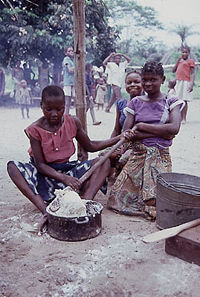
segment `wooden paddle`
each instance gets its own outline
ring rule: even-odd
[[[79,180],[81,181],[81,184],[85,182],[99,166],[103,164],[110,156],[113,152],[125,142],[125,138],[123,136],[117,143],[111,147],[109,151],[107,152],[102,156],[99,159]],[[59,199],[57,199],[55,198],[51,203],[49,206],[49,208],[52,212],[56,212],[60,207]],[[71,187],[69,186],[68,186],[64,189],[68,189],[67,188],[71,191],[73,191]]]
[[[100,157],[98,161],[92,166],[91,167],[79,180],[82,183],[86,181],[98,167],[104,163],[118,147],[119,147],[125,142],[125,138],[121,138],[116,144],[111,147],[109,151],[104,154],[104,155]]]
[[[185,230],[200,224],[200,218],[195,220],[194,220],[177,226],[161,230],[151,234],[144,236],[142,239],[143,242],[148,243],[158,241],[160,240],[169,238],[175,236],[181,232]]]

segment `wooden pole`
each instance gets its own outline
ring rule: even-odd
[[[75,80],[75,95],[76,115],[80,120],[84,129],[87,133],[86,109],[86,98],[85,75],[85,0],[73,0],[73,16],[74,38],[74,58],[75,70],[74,74]],[[81,147],[82,146],[78,145],[78,156],[79,160],[83,160],[87,159],[88,155]]]

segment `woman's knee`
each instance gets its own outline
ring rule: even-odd
[[[14,176],[18,170],[16,166],[13,162],[14,161],[9,161],[7,164],[7,171],[10,177]]]

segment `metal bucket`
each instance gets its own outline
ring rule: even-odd
[[[162,229],[176,226],[183,223],[193,220],[200,217],[200,177],[185,174],[175,173],[163,173],[157,176],[156,202],[156,223],[158,228]]]

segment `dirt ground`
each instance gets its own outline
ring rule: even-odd
[[[106,197],[101,194],[96,195],[96,200],[102,203],[104,207],[102,215],[102,232],[98,237],[80,242],[63,242],[52,238],[47,234],[40,236],[36,233],[30,232],[24,227],[25,223],[34,226],[40,218],[40,213],[18,191],[9,179],[6,170],[6,164],[9,159],[22,160],[27,160],[28,141],[22,130],[41,115],[41,110],[36,107],[31,109],[31,119],[22,121],[19,109],[11,109],[0,106],[0,122],[1,128],[0,140],[1,144],[0,167],[0,183],[1,191],[0,204],[1,210],[0,217],[1,221],[0,228],[0,254],[1,258],[0,281],[0,296],[9,297],[72,297],[76,296],[85,297],[115,297],[200,297],[200,267],[194,264],[190,264],[179,259],[166,254],[164,248],[165,242],[161,241],[156,243],[146,244],[142,242],[141,237],[157,230],[156,224],[143,219],[119,215],[106,209]],[[190,105],[187,124],[181,126],[181,131],[175,139],[171,152],[173,160],[173,171],[196,175],[200,175],[199,169],[200,151],[200,100],[194,100]],[[110,114],[100,111],[96,111],[97,119],[102,121],[101,126],[92,126],[90,115],[88,115],[88,132],[91,138],[96,139],[109,137],[114,124],[114,108]]]

